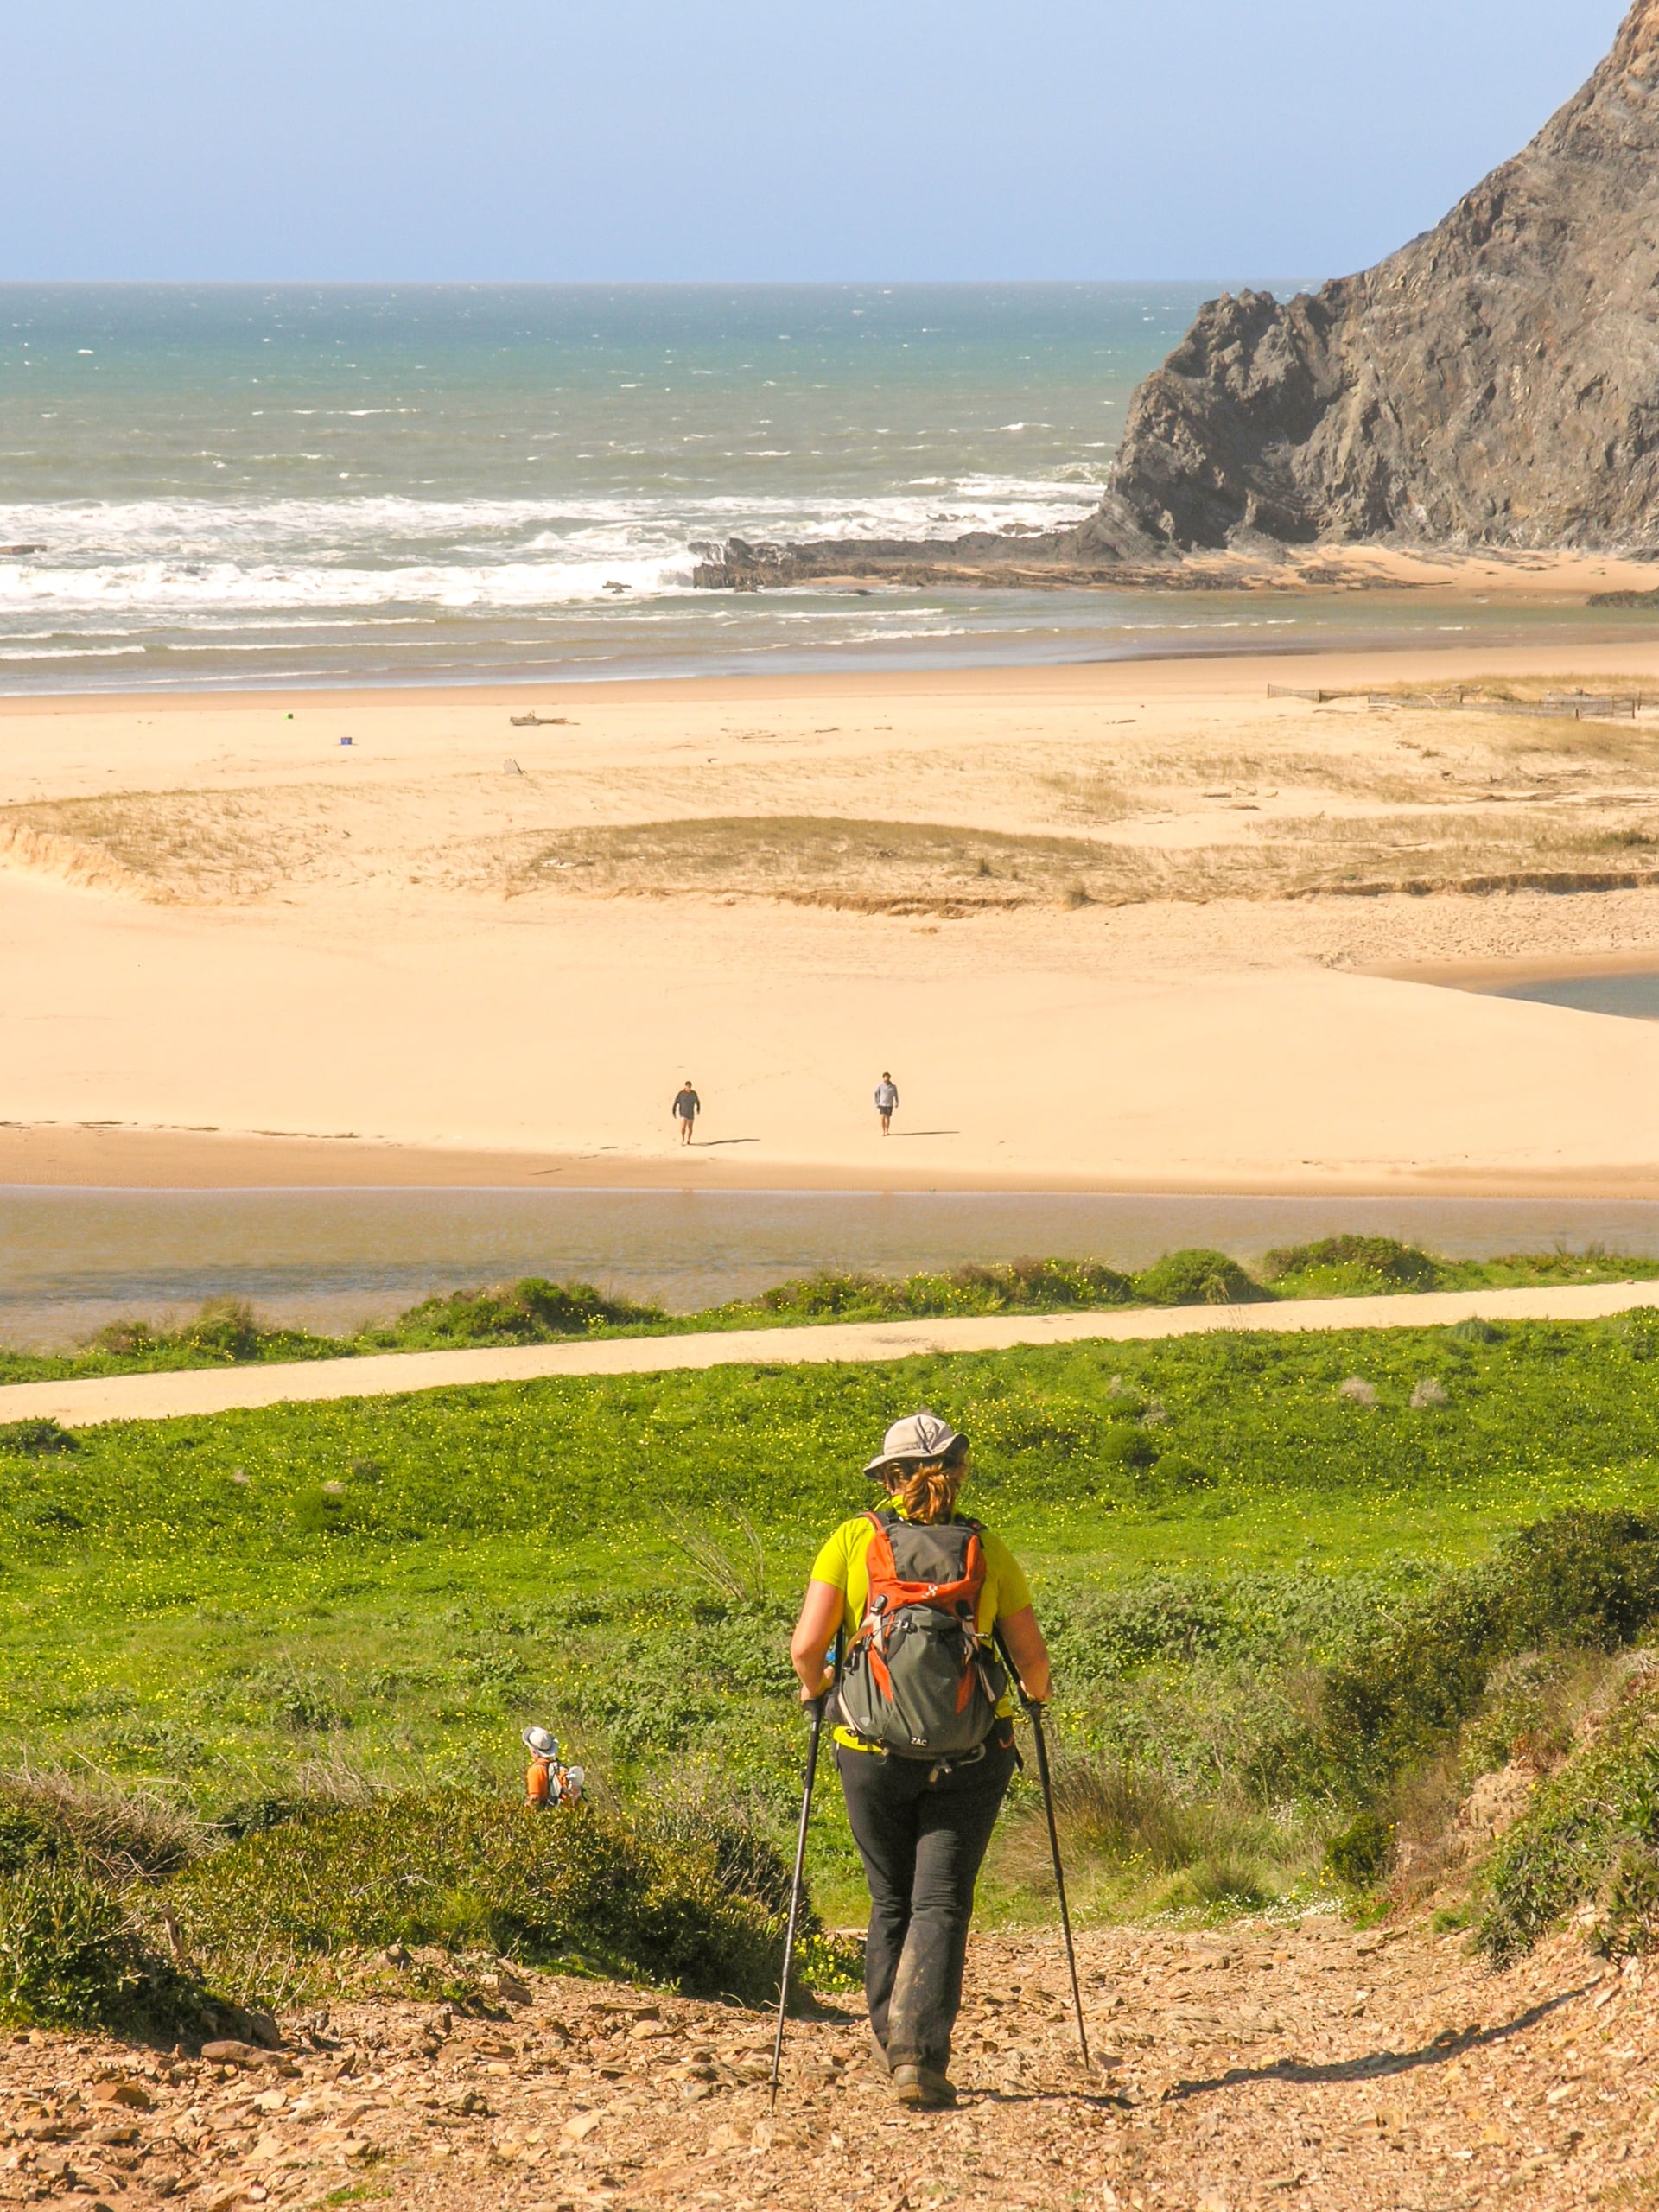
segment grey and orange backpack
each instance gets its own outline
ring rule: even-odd
[[[869,1589],[862,1619],[842,1662],[836,1700],[840,1720],[861,1739],[902,1758],[932,1760],[962,1757],[982,1746],[992,1729],[1008,1679],[977,1627],[978,1605],[987,1571],[980,1523],[964,1517],[941,1523],[915,1523],[890,1510],[865,1516],[875,1529],[865,1555]]]

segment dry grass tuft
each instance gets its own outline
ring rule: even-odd
[[[117,1890],[172,1875],[199,1853],[204,1840],[200,1823],[168,1801],[127,1783],[119,1785],[95,1776],[89,1779],[25,1768],[0,1774],[0,1861],[5,1859],[8,1843],[24,1856],[52,1855],[63,1850]]]
[[[531,858],[517,887],[552,887],[599,895],[758,898],[868,913],[971,913],[1067,901],[1079,885],[1089,897],[1114,889],[1119,855],[1091,840],[1021,835],[933,823],[793,816],[687,819],[569,830]]]
[[[1096,1758],[1061,1759],[1054,1771],[1055,1812],[1068,1878],[1085,1913],[1131,1898],[1173,1910],[1261,1907],[1283,1891],[1318,1856],[1314,1837],[1287,1831],[1274,1818],[1230,1792],[1203,1794],[1179,1791],[1155,1770]],[[996,1872],[1021,1890],[1040,1893],[1052,1883],[1047,1827],[1040,1802],[1033,1799],[1010,1821],[998,1849]]]
[[[94,887],[130,889],[149,899],[194,902],[260,897],[302,867],[314,840],[307,825],[271,804],[270,794],[175,791],[35,803],[0,810],[0,846],[10,845],[22,863],[86,882]]]

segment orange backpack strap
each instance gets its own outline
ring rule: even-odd
[[[874,1533],[864,1554],[867,1586],[862,1626],[887,1609],[886,1593],[896,1582],[897,1570],[892,1550],[889,1529],[893,1517],[871,1510],[862,1516],[871,1524]]]

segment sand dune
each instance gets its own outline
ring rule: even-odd
[[[311,1179],[291,1139],[325,1138],[357,1179],[378,1179],[378,1146],[400,1147],[397,1179],[499,1155],[501,1178],[552,1173],[586,1179],[1205,1187],[1659,1187],[1659,1029],[1402,981],[1414,963],[1659,959],[1659,711],[1615,721],[1498,711],[1571,687],[1659,690],[1659,646],[1579,655],[1567,671],[1533,654],[1351,657],[560,689],[134,701],[8,702],[0,706],[0,1032],[6,1047],[0,1177],[174,1178],[187,1131],[237,1172]],[[698,1147],[675,1153],[667,1104],[688,1071],[708,1104]],[[893,1141],[880,1141],[868,1091],[891,1065],[905,1098]],[[1424,702],[1459,682],[1488,688],[1458,709]],[[133,1131],[117,1156],[85,1123]],[[1274,687],[1346,694],[1322,704],[1267,693]],[[560,721],[513,728],[530,703]]]

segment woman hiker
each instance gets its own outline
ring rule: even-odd
[[[1029,1699],[1048,1699],[1050,1663],[1024,1574],[1002,1539],[956,1511],[967,1467],[968,1440],[924,1410],[893,1425],[867,1471],[887,1492],[883,1507],[842,1523],[817,1554],[790,1650],[804,1704],[831,1692],[836,1762],[872,1900],[865,1973],[871,2032],[901,2105],[932,2109],[955,2101],[948,2069],[978,1870],[1016,1764],[1009,1686],[988,1640],[997,1628]],[[828,1662],[838,1633],[846,1652],[838,1680]]]

